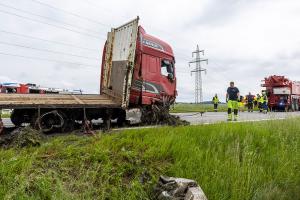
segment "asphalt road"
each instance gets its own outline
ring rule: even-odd
[[[173,114],[178,116],[182,119],[186,120],[192,124],[192,125],[201,124],[209,124],[227,121],[227,113],[223,112],[207,112],[202,115],[202,117],[200,113],[179,113]],[[239,115],[238,121],[242,122],[243,121],[256,121],[273,120],[277,120],[295,117],[300,117],[300,112],[274,112],[266,114],[264,114],[257,112],[250,113],[246,112],[240,112]],[[13,125],[10,120],[11,119],[5,118],[4,117],[3,122],[5,127],[13,127]]]
[[[188,121],[192,124],[207,124],[216,123],[220,122],[227,121],[227,113],[223,112],[207,112],[202,115],[202,117],[200,113],[177,113],[176,115],[180,117],[180,118]],[[246,112],[240,112],[239,114],[238,121],[257,121],[272,120],[276,120],[289,118],[294,117],[300,117],[300,112],[274,112],[265,114],[257,112],[250,113]]]

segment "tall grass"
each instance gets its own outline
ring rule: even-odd
[[[151,191],[159,175],[163,174],[171,176],[188,178],[196,180],[201,186],[210,200],[231,199],[235,200],[262,199],[300,199],[300,118],[280,121],[248,123],[224,123],[207,126],[171,127],[137,130],[129,130],[109,135],[99,135],[95,137],[65,136],[51,137],[40,147],[21,149],[0,150],[0,199],[150,199]]]

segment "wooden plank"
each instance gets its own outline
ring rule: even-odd
[[[74,95],[71,96],[76,100],[74,101],[78,102],[80,104],[86,104],[84,102]]]

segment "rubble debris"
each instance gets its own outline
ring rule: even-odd
[[[207,198],[204,193],[200,186],[193,180],[181,178],[168,177],[164,176],[160,176],[159,181],[157,185],[154,190],[154,199],[159,200],[207,200]]]
[[[14,147],[21,148],[31,146],[39,146],[41,143],[42,137],[41,133],[36,130],[31,128],[29,126],[27,127],[23,127],[17,128],[10,133],[2,136],[0,138],[0,147],[5,148],[9,148]]]
[[[150,108],[144,108],[143,107],[141,120],[143,124],[151,125],[155,124],[155,125],[159,124],[161,125],[178,126],[188,125],[190,124],[188,121],[180,119],[180,117],[173,115],[170,114],[169,109],[168,107],[158,106],[155,105]]]
[[[170,125],[171,126],[185,126],[190,125],[190,122],[189,122],[185,120],[180,119],[180,117],[179,116],[175,116],[170,114],[169,113],[166,119],[166,124]]]

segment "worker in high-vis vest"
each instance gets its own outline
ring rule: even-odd
[[[245,100],[243,96],[240,96],[238,104],[239,108],[239,112],[244,112],[244,106]]]
[[[232,110],[234,114],[234,121],[237,121],[238,117],[238,112],[239,106],[238,102],[240,97],[239,89],[238,88],[234,86],[234,82],[230,82],[230,87],[228,87],[226,95],[226,100],[228,107],[228,121],[232,121]]]
[[[264,108],[264,94],[262,94],[261,96],[260,94],[258,101],[259,107],[259,111],[262,112],[263,112]]]
[[[218,96],[216,93],[212,100],[212,102],[214,105],[214,111],[217,112],[218,110],[218,104],[220,103],[219,100]]]
[[[249,92],[249,93],[246,97],[246,102],[248,110],[248,112],[253,112],[254,102],[255,100],[256,102],[256,97],[251,94],[251,92]]]
[[[262,108],[264,113],[267,114],[268,110],[268,98],[266,94],[267,93],[263,93],[262,98]]]

